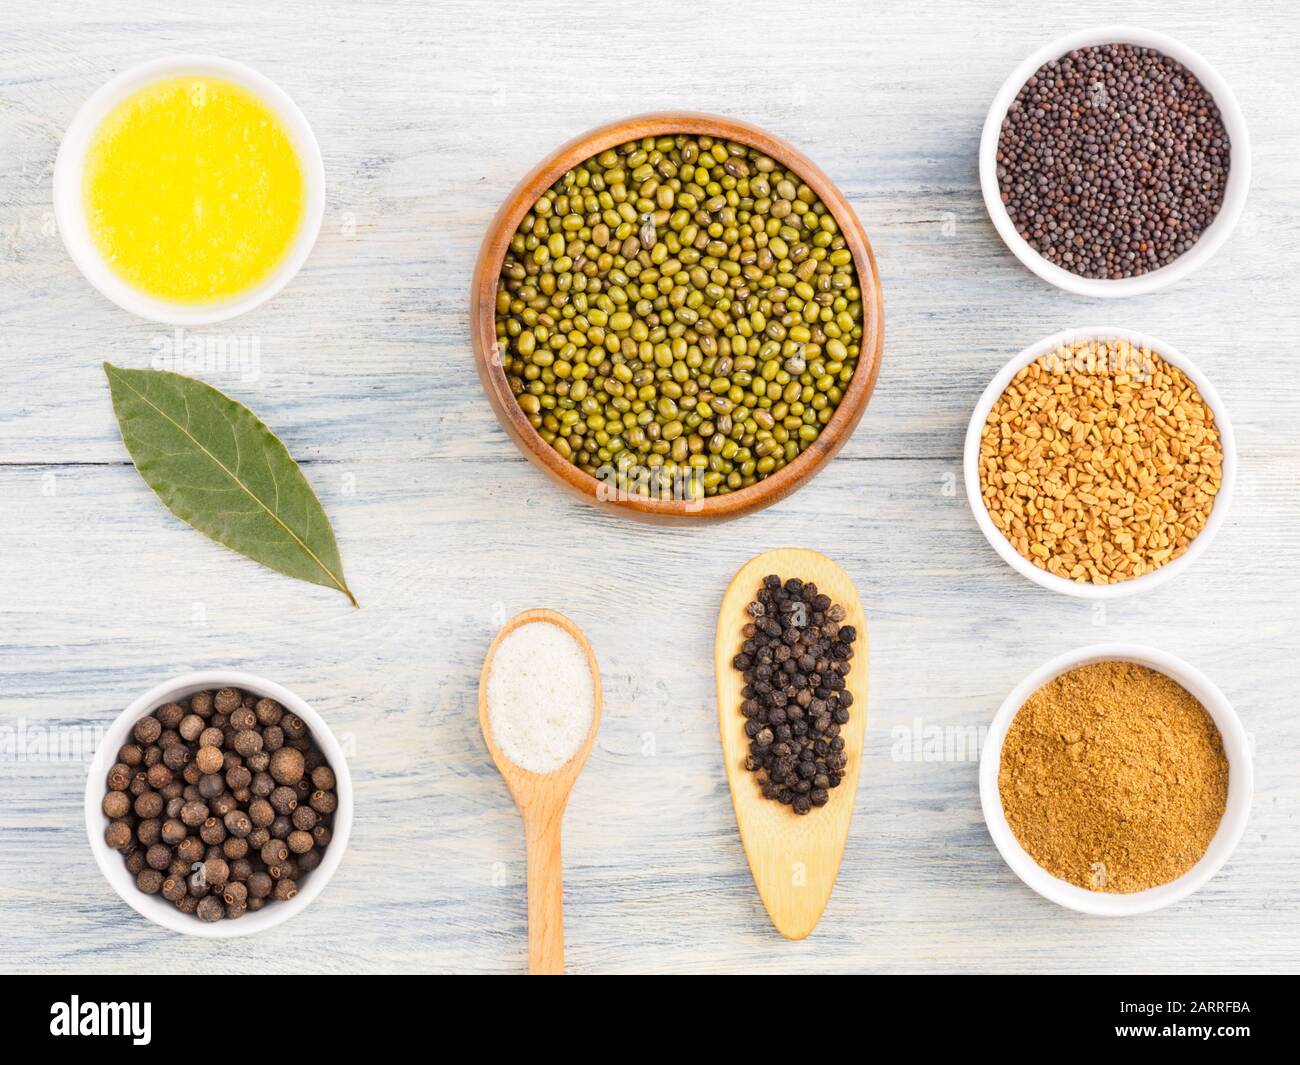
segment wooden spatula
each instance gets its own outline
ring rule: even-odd
[[[740,569],[724,595],[716,629],[715,662],[720,730],[728,780],[743,846],[760,896],[777,930],[788,939],[803,939],[815,928],[831,896],[845,847],[853,812],[866,725],[868,681],[868,650],[866,621],[857,592],[846,574],[835,562],[818,552],[787,547],[762,553]],[[855,626],[859,634],[846,687],[853,697],[850,720],[841,730],[848,762],[840,785],[830,791],[829,803],[804,815],[762,795],[757,775],[744,769],[750,746],[741,709],[743,678],[731,664],[743,641],[742,627],[752,619],[745,612],[767,574],[810,581],[846,611],[843,623]]]

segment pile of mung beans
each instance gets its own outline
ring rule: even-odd
[[[858,363],[863,329],[863,302],[850,248],[830,211],[800,177],[749,146],[704,136],[669,135],[632,141],[604,151],[566,173],[538,199],[513,236],[504,259],[496,301],[497,350],[520,409],[545,441],[565,459],[599,479],[636,469],[631,491],[655,499],[699,498],[738,491],[778,471],[816,440],[839,406]]]

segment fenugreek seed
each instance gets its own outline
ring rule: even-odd
[[[993,521],[1019,553],[1041,568],[1079,582],[1109,584],[1141,576],[1181,555],[1207,522],[1222,480],[1223,453],[1212,411],[1183,373],[1153,352],[1123,342],[1084,341],[1041,357],[1018,373],[991,410],[982,433],[979,462],[982,497]]]

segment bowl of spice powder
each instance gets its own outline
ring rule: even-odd
[[[1098,915],[1121,916],[1149,912],[1181,900],[1204,885],[1228,859],[1243,834],[1251,803],[1253,779],[1249,742],[1239,718],[1221,691],[1196,669],[1172,655],[1141,645],[1107,644],[1087,647],[1061,656],[1035,671],[1015,688],[994,716],[983,750],[980,774],[981,805],[991,836],[1007,864],[1033,891],[1070,909]]]
[[[1207,548],[1229,511],[1236,475],[1235,441],[1225,406],[1207,378],[1181,352],[1159,339],[1136,331],[1100,326],[1064,330],[1025,348],[993,378],[974,409],[965,439],[964,468],[968,499],[978,525],[999,555],[1018,572],[1044,587],[1071,596],[1096,599],[1119,598],[1150,590],[1187,569]]]
[[[1129,26],[1109,26],[1076,32],[1040,48],[1015,69],[994,98],[983,127],[979,161],[981,189],[990,217],[1007,246],[1034,274],[1067,291],[1092,297],[1123,297],[1151,292],[1176,282],[1204,264],[1226,241],[1243,210],[1250,180],[1250,144],[1244,117],[1228,84],[1199,54],[1164,34]]]

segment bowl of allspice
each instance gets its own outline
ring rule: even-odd
[[[1206,549],[1227,515],[1236,476],[1235,443],[1226,408],[1208,379],[1176,348],[1150,335],[1122,328],[1088,327],[1061,331],[1023,349],[992,379],[973,411],[965,439],[964,470],[968,499],[977,523],[1002,560],[1037,584],[1065,595],[1111,600],[1152,589],[1185,570]]]
[[[323,890],[343,858],[354,812],[350,776],[341,746],[319,714],[286,688],[248,673],[226,670],[191,673],[157,685],[130,705],[109,727],[90,767],[85,794],[85,820],[92,851],[103,874],[124,901],[145,918],[171,930],[209,938],[239,937],[273,927],[302,911]]]

